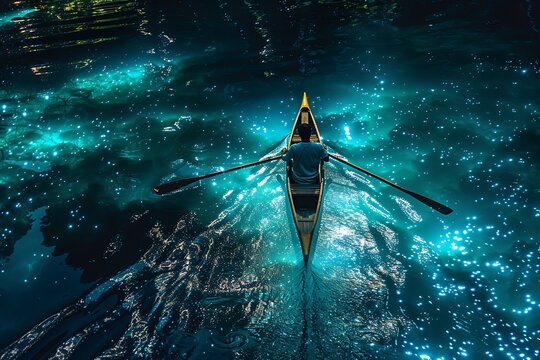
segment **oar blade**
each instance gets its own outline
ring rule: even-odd
[[[450,208],[432,199],[426,197],[417,193],[407,190],[405,192],[412,196],[426,205],[441,213],[445,215],[448,215],[454,211]]]
[[[158,194],[159,195],[163,195],[174,191],[200,180],[200,177],[195,177],[193,178],[183,179],[163,184],[156,186],[152,189],[154,193]]]

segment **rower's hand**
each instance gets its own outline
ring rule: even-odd
[[[284,155],[287,151],[287,147],[283,147],[281,150],[281,155]]]

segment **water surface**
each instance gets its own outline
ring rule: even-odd
[[[438,1],[282,2],[272,6],[251,2],[187,2],[160,4],[141,1],[40,2],[24,1],[1,5],[0,22],[2,48],[0,147],[0,305],[2,359],[53,356],[65,358],[125,357],[210,359],[221,358],[413,358],[535,358],[539,356],[539,182],[539,91],[538,4],[521,0],[512,5]],[[275,154],[284,144],[305,90],[320,130],[330,150],[373,172],[452,207],[455,213],[444,217],[397,190],[333,161],[326,168],[327,182],[318,236],[309,266],[305,268],[287,202],[283,163],[270,163],[197,183],[173,195],[158,198],[149,190],[158,183],[235,166]]]

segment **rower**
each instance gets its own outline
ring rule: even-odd
[[[307,123],[301,123],[298,127],[298,133],[301,139],[301,142],[294,144],[287,150],[287,146],[281,150],[282,156],[281,160],[288,162],[291,158],[293,163],[291,180],[296,183],[301,184],[313,184],[319,182],[319,166],[323,160],[324,161],[329,162],[329,155],[323,145],[317,142],[310,142],[311,132],[311,126]]]

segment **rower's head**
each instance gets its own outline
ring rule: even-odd
[[[308,124],[300,124],[298,128],[298,132],[302,142],[308,142],[310,141],[311,131],[311,126]]]

